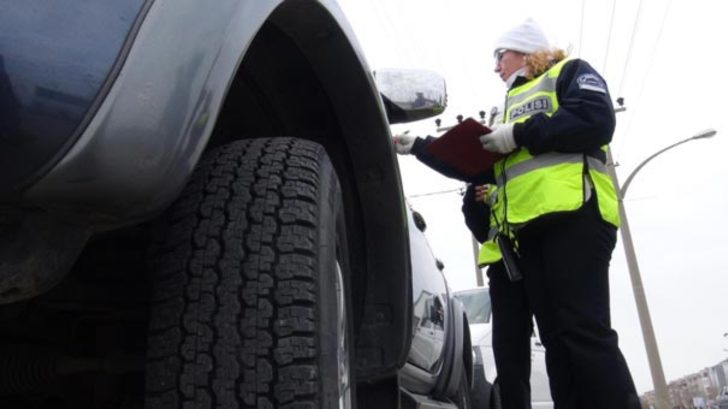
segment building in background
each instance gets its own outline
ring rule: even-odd
[[[668,385],[668,390],[672,405],[670,409],[728,409],[728,358],[711,367],[707,367],[697,372],[672,381]],[[654,391],[647,391],[641,398],[643,409],[656,408],[656,401]]]

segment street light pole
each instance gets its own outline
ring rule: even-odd
[[[623,197],[617,177],[610,149],[608,152],[608,168],[614,181],[618,199],[618,207],[620,218],[620,230],[636,305],[649,365],[654,386],[657,409],[664,409],[671,408],[664,374],[655,338],[638,264],[636,258],[628,221],[623,202]]]
[[[624,205],[624,198],[628,188],[635,175],[650,161],[660,154],[679,145],[695,139],[711,137],[717,134],[715,130],[709,129],[660,150],[647,158],[637,166],[627,178],[624,187],[620,188],[611,151],[607,150],[608,164],[608,170],[614,182],[618,200],[618,208],[621,221],[620,230],[637,309],[654,387],[657,406],[657,409],[666,409],[671,407],[668,391],[646,299],[626,213]]]
[[[472,247],[475,261],[476,287],[484,287],[484,282],[483,272],[479,265],[478,261],[479,253],[479,244],[473,235],[472,238]]]
[[[621,197],[624,197],[629,186],[634,177],[640,169],[646,165],[646,164],[657,156],[663,153],[668,150],[690,141],[698,139],[709,138],[715,135],[717,131],[713,129],[707,129],[687,138],[666,147],[658,151],[647,158],[636,167],[627,178],[620,194]]]

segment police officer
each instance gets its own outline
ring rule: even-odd
[[[511,241],[510,245],[517,254],[529,305],[534,313],[546,354],[551,391],[556,408],[640,408],[639,402],[629,370],[618,346],[618,338],[610,323],[608,268],[619,222],[615,189],[606,169],[606,146],[611,140],[615,126],[614,112],[605,80],[586,62],[579,59],[567,59],[563,51],[550,48],[543,31],[530,19],[503,34],[495,43],[496,72],[507,85],[504,116],[491,133],[480,137],[484,149],[508,155],[494,165],[499,201],[503,206],[504,221],[499,227],[499,233]]]

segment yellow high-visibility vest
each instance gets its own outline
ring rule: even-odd
[[[584,184],[591,184],[596,192],[600,214],[605,221],[617,227],[619,223],[617,196],[613,183],[607,171],[606,165],[596,158],[582,153],[567,153],[549,152],[532,156],[526,148],[520,148],[496,163],[494,167],[498,189],[498,201],[503,207],[505,223],[501,223],[501,231],[506,234],[510,234],[519,227],[540,216],[551,213],[577,210],[587,201],[592,190]],[[556,83],[562,69],[568,60],[562,60],[538,77],[509,91],[506,98],[504,122],[511,123],[523,122],[536,113],[543,113],[550,117],[558,109],[559,105],[556,93]],[[588,169],[588,177],[583,173],[586,165]],[[601,148],[606,151],[606,145]]]
[[[502,256],[497,243],[496,243],[495,239],[490,239],[481,244],[478,256],[478,266],[482,268],[495,263],[501,260]]]

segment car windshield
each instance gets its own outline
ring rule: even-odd
[[[488,290],[484,288],[481,290],[456,293],[455,296],[463,305],[466,311],[468,318],[470,324],[486,323],[490,322],[491,306]]]

